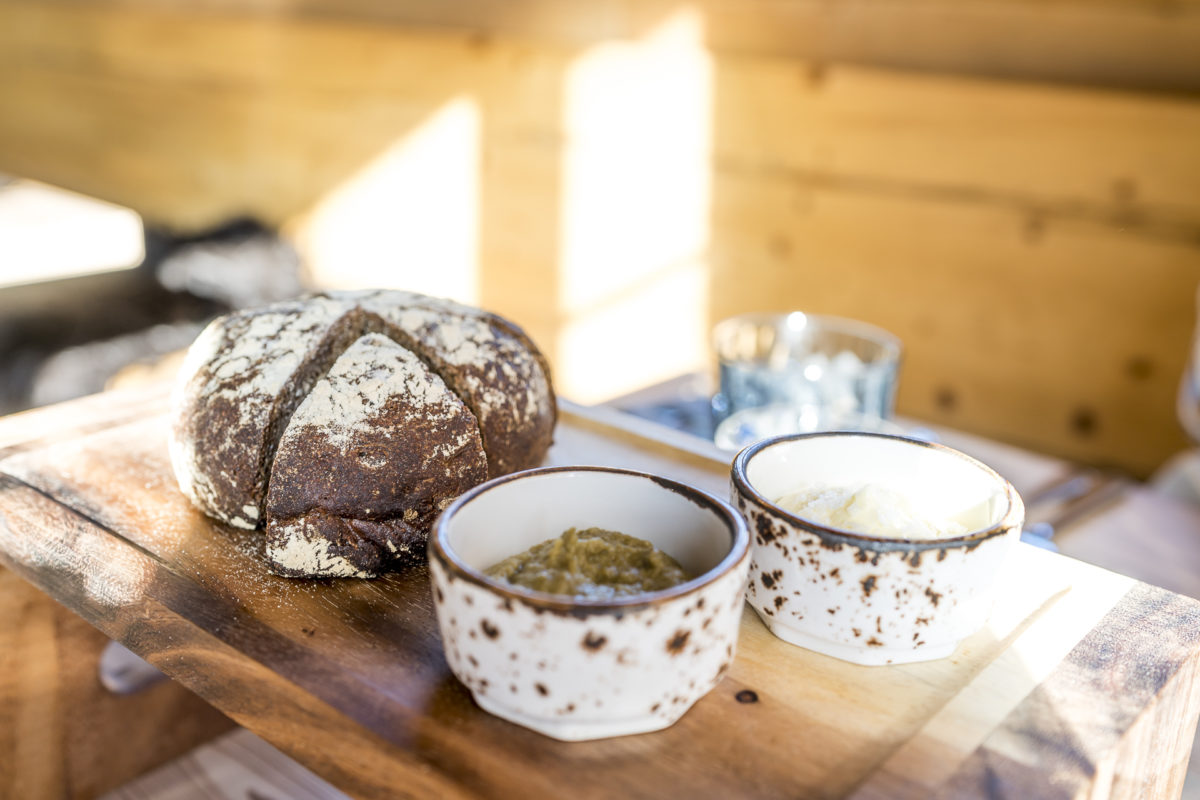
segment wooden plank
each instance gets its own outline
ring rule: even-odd
[[[701,0],[688,6],[705,20],[707,45],[717,51],[785,56],[825,62],[841,62],[961,74],[1188,92],[1200,86],[1200,62],[1195,56],[1200,38],[1200,14],[1194,0],[1157,4],[1126,0],[1085,0],[1047,5],[1023,0],[959,2],[924,0],[897,2],[855,0],[834,5],[816,0]],[[516,37],[578,46],[638,37],[679,10],[670,0],[590,0],[565,6],[552,0],[464,1],[431,5],[417,0],[342,0],[208,0],[198,7],[207,13],[232,13],[280,19],[297,18],[338,19]],[[178,5],[166,0],[108,0],[107,7],[145,11],[178,10]],[[58,0],[67,6],[80,0]]]
[[[1165,97],[1027,83],[841,67],[817,68],[811,63],[789,59],[723,57],[714,61],[714,154],[720,168],[744,173],[791,174],[821,188],[1008,208],[1048,216],[1086,219],[1153,235],[1195,240],[1200,207],[1195,196],[1200,174],[1200,104],[1191,97]]]
[[[731,173],[718,179],[713,225],[712,321],[746,311],[798,309],[868,320],[899,335],[906,347],[898,394],[899,413],[1079,461],[1119,466],[1144,476],[1187,443],[1174,417],[1174,398],[1191,339],[1196,286],[1200,280],[1200,249],[1189,243],[1151,240],[1078,220],[1033,225],[1023,212],[817,188],[798,180]]]
[[[170,382],[162,382],[151,385],[141,385],[134,388],[110,391],[74,400],[81,424],[65,425],[60,409],[53,407],[33,409],[4,417],[4,425],[0,427],[0,459],[31,447],[43,447],[53,442],[76,438],[82,433],[105,429],[113,425],[142,418],[148,413],[160,412],[169,394]]]
[[[855,794],[862,800],[890,797],[923,797],[952,777],[956,770],[1029,694],[1048,678],[1072,646],[1044,629],[1041,634],[1028,636],[1004,653],[932,716],[920,733],[899,747]],[[1105,611],[1092,608],[1082,592],[1073,592],[1059,600],[1058,613],[1081,614],[1094,626],[1103,616]]]
[[[463,93],[478,99],[486,113],[489,139],[513,135],[557,149],[565,75],[578,49],[364,25],[333,18],[269,18],[207,13],[185,15],[159,8],[9,2],[0,4],[0,63],[11,75],[0,90],[7,105],[26,111],[0,119],[0,168],[122,203],[174,227],[204,228],[244,213],[274,224],[290,218],[375,159],[449,99]],[[1173,229],[1196,224],[1195,147],[1200,115],[1194,100],[868,69],[817,67],[809,60],[718,55],[714,61],[714,140],[718,157],[756,168],[805,170],[818,177],[889,188],[958,193],[966,202],[1039,203],[1043,212],[1098,216],[1118,224]]]
[[[591,0],[566,6],[553,0],[507,0],[503,3],[474,0],[458,0],[452,3],[431,4],[415,0],[380,2],[376,0],[346,0],[339,2],[324,0],[204,0],[187,10],[191,16],[230,16],[265,19],[281,24],[298,21],[338,21],[380,26],[468,34],[476,37],[496,35],[539,40],[544,43],[562,43],[578,46],[636,33],[624,0]],[[105,7],[119,13],[178,13],[181,7],[167,0],[106,0]],[[88,5],[77,0],[53,0],[67,8]]]
[[[947,783],[947,796],[999,783],[1013,797],[1039,790],[1047,782],[1045,730],[1061,732],[1066,744],[1051,755],[1050,782],[1066,795],[1077,795],[1092,788],[1093,796],[1128,797],[1167,797],[1177,795],[1190,747],[1163,752],[1163,771],[1153,776],[1126,773],[1123,768],[1140,766],[1136,760],[1124,765],[1110,762],[1105,744],[1121,737],[1155,698],[1172,707],[1170,693],[1193,697],[1197,690],[1195,673],[1177,675],[1173,666],[1188,661],[1187,651],[1195,646],[1199,618],[1191,605],[1152,587],[1140,586],[1110,612],[1107,621],[1072,650],[1062,668],[1026,698]],[[1073,702],[1081,691],[1096,697],[1115,690],[1122,699],[1116,711],[1098,712],[1094,704]],[[1194,717],[1184,722],[1194,724]]]
[[[365,168],[451,99],[466,93],[486,107],[488,126],[541,131],[554,124],[565,54],[511,43],[493,45],[468,35],[431,34],[325,20],[276,21],[208,14],[142,13],[128,8],[0,2],[0,67],[9,78],[0,87],[2,101],[21,112],[0,117],[0,171],[38,178],[135,209],[152,223],[183,230],[209,229],[237,216],[252,216],[268,224],[284,224]]]
[[[1192,742],[1178,739],[1177,730],[1194,730],[1196,717],[1185,712],[1159,738],[1161,762],[1149,772],[1141,758],[1115,759],[1119,742],[1147,716],[1170,715],[1189,706],[1200,690],[1189,653],[1200,643],[1200,616],[1195,605],[1163,590],[1141,584],[1132,588],[1092,631],[1071,649],[1065,660],[1033,685],[995,728],[989,720],[982,742],[973,736],[972,725],[983,713],[956,698],[928,726],[940,730],[913,741],[936,739],[939,747],[924,750],[909,743],[892,756],[854,796],[861,799],[985,796],[1018,797],[1038,796],[1118,798],[1178,797]],[[1112,694],[1121,699],[1114,705],[1088,701]],[[993,696],[974,697],[986,707],[997,702]],[[1136,735],[1152,737],[1152,727],[1145,724]],[[964,762],[957,754],[965,747],[974,749]],[[1029,651],[1035,665],[1043,654]]]
[[[230,720],[177,684],[164,681],[133,695],[119,696],[109,692],[97,681],[97,665],[108,638],[11,572],[0,567],[0,613],[6,621],[0,628],[0,796],[16,798],[94,797],[176,757],[232,727]],[[111,746],[114,740],[123,743],[118,749]]]
[[[1200,82],[1200,61],[1196,58],[1200,41],[1200,8],[1193,2],[1164,5],[1125,0],[1041,3],[1022,0],[1003,2],[936,0],[881,2],[869,0],[833,4],[812,0],[712,0],[701,4],[709,28],[711,46],[718,51],[799,58],[823,64],[841,63],[985,77],[1154,90],[1192,91]]]
[[[117,638],[241,724],[263,732],[279,729],[293,732],[292,756],[322,763],[324,774],[335,778],[350,770],[358,776],[353,782],[365,796],[384,797],[397,784],[417,793],[457,796],[452,786],[440,781],[421,780],[420,772],[401,771],[395,764],[405,757],[309,695],[293,692],[288,681],[254,657],[273,652],[277,662],[299,654],[253,624],[239,652],[203,629],[234,628],[240,610],[212,597],[197,606],[198,587],[186,577],[169,573],[155,555],[128,543],[36,491],[0,477],[4,511],[0,521],[3,560],[16,572],[68,606],[109,636]],[[30,542],[31,524],[50,527],[61,538],[57,541]],[[320,730],[323,736],[293,736],[299,731]],[[200,625],[177,609],[189,606]],[[363,760],[370,754],[380,761],[368,769]],[[336,673],[313,678],[338,681]]]
[[[398,786],[441,796],[556,796],[569,784],[583,797],[659,795],[666,790],[744,796],[842,796],[927,725],[931,717],[976,680],[987,680],[1007,653],[1050,641],[1064,653],[1088,636],[1098,618],[1128,595],[1129,579],[1027,547],[1021,548],[996,615],[950,659],[883,669],[844,664],[777,641],[747,610],[735,663],[726,680],[672,728],[652,735],[588,743],[558,743],[480,712],[448,671],[441,653],[423,568],[372,581],[294,581],[267,575],[260,536],[214,524],[195,511],[175,488],[166,462],[163,417],[152,415],[63,439],[20,447],[0,462],[0,550],[0,559],[104,631],[125,643],[242,724],[273,742],[335,784],[363,797],[392,796]],[[676,477],[725,493],[728,464],[707,457],[705,447],[643,439],[636,431],[622,431],[618,418],[566,407],[549,463],[618,463]],[[58,408],[65,425],[85,423],[68,403]],[[1182,673],[1184,665],[1164,665],[1164,675]],[[755,692],[756,703],[738,701],[743,690]]]
[[[1197,778],[1195,733],[1197,718],[1186,710],[1200,683],[1195,664],[1184,667],[1161,692],[1151,707],[1140,717],[1126,734],[1118,750],[1100,765],[1106,774],[1113,776],[1112,796],[1124,798],[1162,798],[1168,800],[1181,797],[1184,790],[1190,790]],[[1162,753],[1175,762],[1170,769],[1145,770],[1144,765],[1147,753]]]

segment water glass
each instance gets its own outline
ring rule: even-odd
[[[786,313],[752,313],[726,319],[713,328],[713,341],[719,369],[719,392],[713,399],[713,413],[719,422],[748,409],[767,408],[777,419],[780,407],[793,410],[795,430],[870,429],[892,415],[902,349],[900,339],[883,329],[856,320],[796,312]],[[740,424],[754,414],[740,413]]]

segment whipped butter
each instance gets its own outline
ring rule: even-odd
[[[968,532],[967,527],[954,519],[934,518],[921,514],[904,494],[875,484],[866,484],[859,487],[806,486],[775,500],[776,505],[789,512],[819,524],[869,536],[926,540],[958,536]]]

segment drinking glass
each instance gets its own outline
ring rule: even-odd
[[[718,442],[727,448],[760,436],[753,432],[766,430],[792,432],[823,430],[889,430],[886,421],[892,414],[902,349],[900,339],[881,328],[855,320],[796,311],[788,313],[752,313],[729,318],[714,326],[713,342],[718,364],[719,390],[711,402],[718,425]]]

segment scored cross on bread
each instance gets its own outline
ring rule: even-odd
[[[391,560],[410,560],[423,552],[426,532],[437,514],[462,492],[486,479],[487,465],[476,418],[457,395],[413,354],[380,334],[367,334],[346,350],[317,384],[291,418],[274,459],[267,499],[267,556],[274,572],[287,575],[363,576],[376,574]]]
[[[290,576],[373,575],[424,554],[424,539],[440,504],[487,478],[540,464],[550,444],[557,413],[549,369],[542,354],[520,328],[494,314],[448,301],[407,292],[377,290],[326,294],[226,315],[214,321],[191,347],[172,399],[171,459],[181,490],[205,513],[238,528],[266,527],[273,570]],[[353,417],[364,427],[354,435],[372,454],[363,462],[352,447],[337,455],[328,445]],[[479,442],[478,463],[463,472],[460,435],[465,425]],[[418,408],[428,399],[431,403],[423,414],[408,414],[401,423],[388,415],[402,408]],[[455,424],[434,425],[429,418],[453,407]],[[334,474],[352,478],[338,493],[328,480]],[[312,424],[318,400],[325,403],[323,424]],[[449,487],[435,496],[423,493],[432,483]],[[356,395],[365,380],[376,394]],[[371,420],[358,419],[373,408]],[[352,364],[360,376],[351,381]]]

